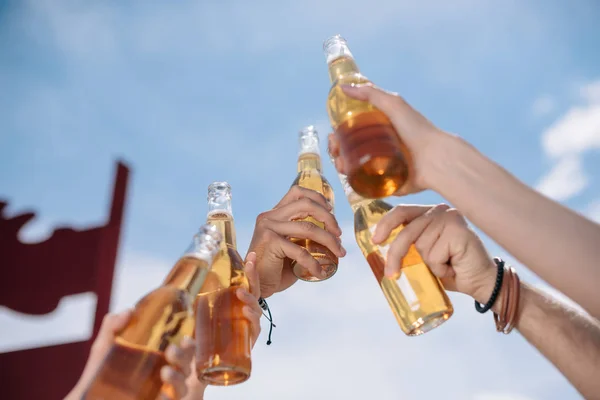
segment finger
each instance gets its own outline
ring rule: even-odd
[[[166,384],[171,386],[171,387],[175,393],[175,397],[180,399],[184,397],[187,393],[187,388],[185,382],[185,377],[182,373],[177,371],[173,367],[166,365],[161,368],[160,373],[161,380]]]
[[[245,261],[248,262],[256,263],[257,257],[256,253],[252,251],[246,255],[246,257]]]
[[[436,277],[441,278],[448,276],[450,255],[448,249],[449,240],[454,240],[445,233],[445,226],[443,218],[434,218],[431,222],[415,242],[415,247],[425,263]]]
[[[258,303],[258,298],[253,295],[246,290],[245,288],[241,287],[242,288],[238,288],[236,292],[236,296],[244,303],[248,306],[250,307],[260,314],[262,314],[261,308],[259,304]]]
[[[293,260],[302,267],[310,271],[313,276],[326,276],[326,272],[323,271],[318,261],[304,248],[295,244],[288,240],[281,238],[275,242],[273,246],[277,246],[277,250],[281,252],[281,258],[287,257]]]
[[[340,85],[345,94],[355,99],[369,102],[388,116],[400,135],[406,138],[409,135],[420,135],[423,133],[422,128],[431,129],[434,125],[396,93],[389,92],[377,87],[371,83],[364,84]]]
[[[253,337],[256,338],[259,336],[261,329],[260,320],[262,313],[257,311],[252,308],[248,306],[244,306],[242,310],[244,316],[248,319],[251,324],[252,328]]]
[[[298,186],[299,185],[293,185],[287,193],[283,198],[274,208],[278,208],[285,205],[297,200],[304,198],[308,198],[320,204],[327,209],[332,210],[333,208],[322,194],[316,191]]]
[[[338,237],[310,222],[306,221],[291,221],[287,222],[275,221],[269,221],[269,229],[281,236],[305,239],[310,239],[326,247],[339,257],[342,257],[346,255],[346,251],[342,245]]]
[[[338,138],[333,133],[329,135],[328,154],[329,152],[330,159],[333,163],[337,171],[343,174],[347,174],[347,171],[345,169],[345,164],[343,159],[340,155],[340,147]]]
[[[331,158],[336,158],[339,156],[340,150],[339,140],[335,135],[334,133],[330,133],[328,136],[328,152]]]
[[[250,293],[257,298],[259,298],[261,294],[260,293],[260,282],[259,273],[257,268],[255,262],[251,261],[247,261],[244,267],[244,270],[249,282],[249,289]]]
[[[389,236],[394,229],[401,225],[406,224],[425,213],[435,206],[417,205],[400,205],[394,207],[392,210],[385,214],[381,220],[377,224],[374,232],[372,238],[373,243],[378,244],[384,242]]]
[[[190,365],[195,352],[195,345],[194,341],[190,338],[186,338],[182,341],[181,346],[171,345],[166,349],[165,355],[166,359],[171,366],[178,370],[186,377],[191,373]]]
[[[401,267],[402,259],[407,253],[411,245],[415,243],[423,232],[436,216],[448,209],[447,205],[441,205],[432,208],[406,225],[398,234],[391,245],[387,254],[385,270],[385,275],[389,277],[397,276]]]
[[[341,85],[343,92],[347,95],[355,99],[368,102],[370,103],[387,115],[392,116],[400,111],[408,111],[417,112],[396,93],[389,92],[377,87],[371,83],[365,83],[363,84],[359,84]]]
[[[329,209],[324,208],[321,204],[309,198],[305,198],[289,203],[277,209],[272,211],[267,219],[284,221],[288,221],[306,218],[310,216],[324,224],[326,230],[338,236],[342,235],[342,232],[336,219]]]
[[[96,340],[102,340],[111,339],[124,328],[129,321],[132,315],[132,309],[128,309],[116,314],[110,313],[106,314],[104,318]]]

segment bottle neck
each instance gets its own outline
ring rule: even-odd
[[[193,238],[191,244],[166,277],[163,284],[176,287],[186,292],[192,296],[196,296],[200,291],[205,279],[207,273],[212,265],[215,256],[219,250],[221,241],[221,236],[215,229],[205,225],[200,230]]]
[[[224,209],[212,209],[207,215],[207,223],[214,225],[221,234],[223,238],[222,245],[226,245],[230,246],[235,249],[237,249],[236,238],[236,234],[235,230],[233,217],[230,211]],[[229,210],[232,208],[229,204]]]
[[[333,83],[339,79],[347,75],[354,74],[360,74],[360,71],[353,57],[351,56],[341,56],[328,63],[328,67],[330,82]]]
[[[213,260],[209,261],[198,258],[193,255],[187,255],[187,254],[178,260],[177,264],[172,269],[162,285],[173,286],[188,293],[191,296],[196,296],[200,291],[204,282],[206,275],[209,270]]]
[[[301,153],[298,158],[297,168],[299,172],[310,170],[316,170],[322,173],[322,167],[321,158],[319,154],[315,153]]]

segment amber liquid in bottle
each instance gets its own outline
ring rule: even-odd
[[[345,175],[339,175],[354,213],[354,221],[355,237],[358,245],[370,266],[391,308],[398,323],[405,334],[411,336],[421,335],[437,327],[450,318],[453,313],[453,306],[438,278],[433,275],[413,245],[409,249],[408,253],[402,260],[402,265],[398,278],[392,279],[384,276],[387,250],[403,226],[397,227],[383,244],[377,245],[372,244],[372,236],[377,224],[385,214],[392,209],[391,205],[381,200],[365,199],[353,191],[346,181]]]
[[[243,269],[244,263],[236,248],[236,240],[234,223],[231,211],[231,197],[229,184],[222,182],[216,182],[209,187],[209,211],[207,222],[217,227],[224,239],[202,289],[196,300],[196,339],[197,343],[196,364],[198,379],[210,385],[227,386],[242,383],[251,376],[251,344],[252,336],[250,322],[241,314],[244,304],[236,296],[236,290],[241,287],[249,289],[249,283]]]
[[[324,48],[327,58],[330,80],[332,84],[327,101],[327,108],[331,124],[340,144],[340,153],[347,164],[348,182],[356,192],[362,196],[375,199],[386,197],[394,193],[405,184],[409,176],[410,154],[398,135],[387,116],[369,103],[353,99],[344,94],[339,85],[346,84],[362,84],[370,82],[365,76],[361,75],[358,67],[344,39],[337,35],[325,41]]]
[[[197,247],[189,251],[179,260],[165,280],[162,286],[143,297],[135,306],[130,320],[125,328],[117,336],[94,379],[83,396],[87,400],[113,400],[156,399],[163,385],[160,375],[161,368],[167,364],[164,352],[170,343],[178,344],[184,336],[191,336],[193,332],[193,321],[192,302],[202,286],[220,241],[220,235],[211,228],[206,227],[205,237],[194,237],[200,241],[191,247]],[[206,247],[206,240],[211,241]]]
[[[318,134],[312,125],[303,129],[300,133],[300,152],[297,166],[298,174],[291,186],[295,185],[316,191],[322,194],[332,207],[334,206],[334,194],[330,184],[322,173],[322,166],[320,154]],[[304,268],[294,260],[291,261],[294,274],[301,280],[313,282],[326,280],[336,273],[338,266],[338,257],[325,246],[310,239],[294,238],[290,238],[292,242],[301,246],[308,250],[314,259],[318,261],[324,274],[321,276],[314,276],[308,269]],[[316,225],[322,229],[326,229],[324,224],[310,216],[300,220],[310,222]]]

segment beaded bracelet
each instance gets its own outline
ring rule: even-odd
[[[478,312],[482,314],[486,312],[492,307],[496,300],[498,296],[500,290],[502,286],[504,273],[504,268],[505,262],[501,259],[496,257],[494,260],[496,264],[498,270],[494,288],[493,289],[492,294],[490,298],[487,303],[483,306],[475,299],[475,307]]]

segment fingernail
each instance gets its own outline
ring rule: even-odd
[[[341,90],[354,90],[354,89],[362,87],[364,85],[353,83],[349,84],[343,84],[339,86],[343,89]]]
[[[347,253],[347,252],[343,245],[340,242],[340,249],[343,254],[341,255],[345,256]]]
[[[195,344],[194,340],[189,336],[184,336],[184,338],[182,340],[182,345],[186,347],[191,346]]]

